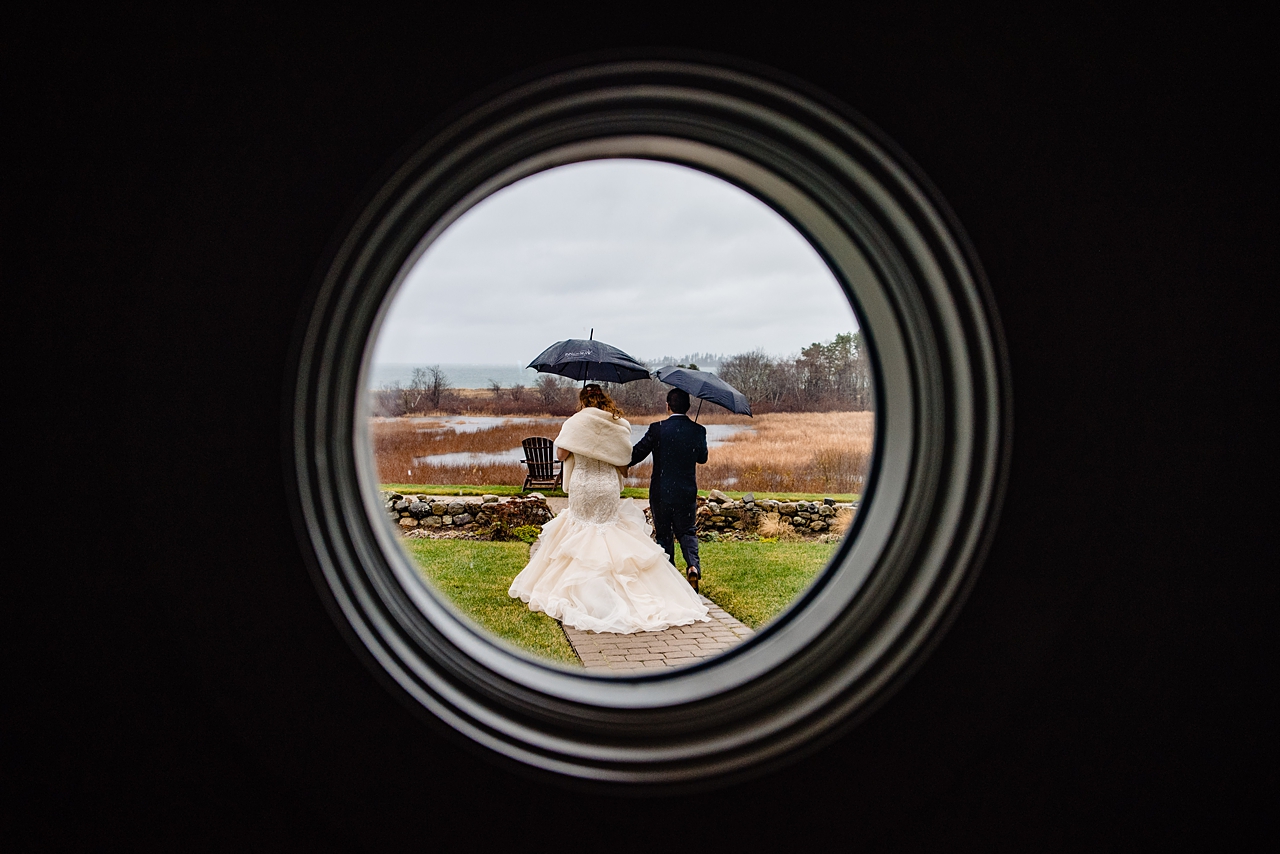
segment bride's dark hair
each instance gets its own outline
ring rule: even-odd
[[[592,407],[609,412],[615,420],[622,417],[622,411],[598,384],[591,383],[584,386],[579,393],[579,410]]]

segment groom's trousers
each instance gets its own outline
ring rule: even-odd
[[[688,566],[700,569],[699,544],[696,534],[696,503],[673,505],[651,501],[650,507],[654,526],[656,541],[666,552],[670,561],[675,565],[675,545],[674,540],[678,539],[682,553]]]

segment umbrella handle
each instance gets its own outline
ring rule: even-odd
[[[699,398],[699,405],[697,410],[695,414],[695,423],[697,423],[698,418],[700,415],[700,411],[703,399]]]

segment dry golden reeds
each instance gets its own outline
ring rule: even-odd
[[[698,468],[699,487],[761,492],[860,493],[863,489],[873,441],[874,415],[868,412],[768,413],[752,418],[704,409],[701,422],[739,424],[748,428],[710,450],[707,464]],[[521,463],[501,461],[470,465],[441,465],[413,460],[457,452],[496,453],[519,447],[522,440],[530,436],[556,437],[561,419],[540,422],[504,421],[472,433],[457,433],[439,421],[406,419],[371,419],[369,430],[381,482],[480,484],[520,484],[526,472]],[[629,477],[646,484],[652,467],[647,461],[632,469]],[[637,418],[638,425],[651,419]]]
[[[758,416],[751,422],[752,431],[733,435],[724,445],[711,449],[707,465],[699,469],[699,486],[746,491],[781,492],[860,493],[863,489],[873,443],[874,414],[869,412],[826,412],[822,413],[769,413]]]
[[[470,433],[456,432],[439,421],[408,419],[371,419],[369,431],[381,483],[495,484],[523,483],[526,468],[518,462],[496,462],[479,465],[433,465],[429,463],[415,463],[415,459],[459,452],[498,453],[520,446],[522,439],[534,436],[555,437],[559,429],[558,422],[501,422],[496,426]]]
[[[757,533],[762,537],[786,541],[800,539],[800,535],[796,533],[794,527],[789,523],[785,521],[781,514],[774,512],[762,514],[757,526]]]
[[[829,525],[830,532],[839,536],[843,536],[846,532],[854,517],[854,513],[852,509],[847,507],[843,507],[838,510]]]

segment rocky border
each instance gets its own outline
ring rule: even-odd
[[[758,533],[761,525],[771,514],[775,514],[783,532],[808,537],[832,533],[841,533],[843,528],[836,520],[841,510],[848,510],[850,519],[857,513],[859,502],[838,502],[829,496],[815,502],[783,502],[771,499],[756,501],[753,493],[748,493],[740,499],[732,499],[719,490],[710,490],[707,499],[699,497],[697,515],[699,533]]]
[[[554,516],[541,492],[522,496],[504,497],[488,494],[480,496],[444,496],[383,491],[384,506],[392,522],[397,525],[405,536],[417,538],[447,538],[494,539],[493,533],[500,528],[508,530],[527,525],[539,527]]]
[[[540,492],[506,498],[488,494],[480,496],[444,496],[383,491],[384,505],[390,518],[404,536],[413,538],[493,540],[509,538],[503,535],[519,527],[532,526],[539,529],[555,515]],[[771,499],[756,501],[752,492],[733,500],[720,490],[710,490],[708,497],[698,497],[697,530],[701,540],[756,540],[766,536],[762,526],[767,529],[769,519],[776,522],[770,535],[788,539],[796,538],[826,542],[840,539],[845,526],[836,521],[842,510],[857,514],[859,502],[839,502],[829,496],[814,502],[783,502]],[[646,506],[644,515],[652,523],[651,513]]]

